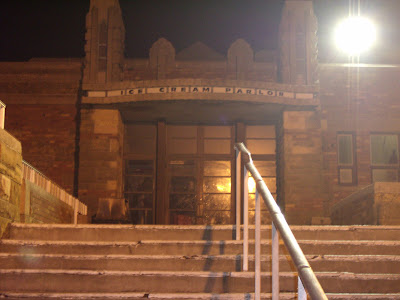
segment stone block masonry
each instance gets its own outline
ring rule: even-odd
[[[321,124],[318,111],[285,111],[283,115],[283,138],[282,145],[284,153],[282,160],[283,174],[284,178],[282,182],[285,198],[285,214],[290,224],[311,224],[312,217],[324,215],[324,203],[326,200],[322,176],[322,157],[321,134]]]
[[[97,213],[98,205],[98,199],[102,198],[121,199],[122,193],[122,156],[123,134],[124,127],[118,110],[104,109],[96,109],[88,110],[84,109],[82,112],[80,152],[79,195],[79,199],[88,205],[88,217],[92,216]]]
[[[20,194],[22,179],[22,150],[20,142],[3,129],[0,129],[0,238],[5,231],[8,224],[14,221],[19,221],[19,216]]]

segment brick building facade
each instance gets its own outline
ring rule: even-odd
[[[167,39],[159,39],[151,48],[147,59],[128,59],[124,57],[125,31],[118,0],[92,0],[86,21],[85,60],[39,59],[15,63],[0,63],[0,97],[7,105],[6,129],[21,141],[24,158],[88,205],[89,213],[96,222],[120,222],[171,224],[229,224],[234,222],[235,163],[233,146],[235,142],[245,142],[252,153],[256,165],[291,224],[310,224],[319,218],[330,217],[332,207],[342,199],[373,182],[399,181],[399,152],[400,112],[397,95],[400,70],[396,65],[368,65],[322,64],[317,61],[317,23],[311,1],[287,0],[283,8],[279,34],[279,50],[254,52],[247,42],[241,39],[234,42],[224,55],[199,42],[177,53]],[[263,212],[263,221],[268,222],[268,213]]]

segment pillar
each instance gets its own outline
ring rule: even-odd
[[[114,222],[118,223],[127,221],[127,214],[125,202],[123,198],[123,185],[122,180],[123,160],[122,155],[124,126],[119,111],[115,109],[82,109],[80,152],[79,187],[79,199],[87,204],[89,217],[95,216],[94,222]]]
[[[282,13],[281,21],[279,29],[279,58],[278,69],[280,81],[287,84],[292,84],[311,85],[317,82],[317,68],[318,64],[317,57],[317,20],[313,8],[312,0],[286,0],[284,6]]]
[[[115,82],[121,81],[123,77],[124,44],[125,40],[125,28],[123,22],[121,10],[118,0],[90,0],[90,9],[86,17],[86,36],[84,72],[83,83],[88,84]]]
[[[283,152],[280,176],[283,176],[282,184],[281,188],[283,193],[285,209],[285,215],[288,220],[289,224],[311,224],[313,217],[320,217],[324,216],[324,207],[327,196],[324,183],[323,176],[322,140],[321,139],[321,123],[318,111],[284,111],[282,128],[283,132],[281,144],[281,148]]]

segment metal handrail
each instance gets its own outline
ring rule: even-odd
[[[243,157],[243,161],[246,169],[251,173],[256,183],[256,193],[258,192],[262,197],[271,215],[274,225],[280,234],[283,241],[289,253],[298,272],[299,277],[310,297],[314,300],[323,300],[328,299],[318,280],[315,275],[303,253],[288,224],[280,209],[253,163],[250,153],[243,143],[238,143],[234,145],[237,153],[241,152]],[[241,221],[237,220],[237,232]],[[256,229],[256,235],[257,233],[257,227]]]

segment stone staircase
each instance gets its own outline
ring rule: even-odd
[[[13,224],[10,228],[9,237],[0,241],[0,298],[15,299],[219,299],[252,299],[254,290],[254,257],[250,256],[250,272],[241,272],[242,256],[242,246],[240,242],[233,240],[234,231],[232,226],[155,226],[110,225],[41,225]],[[400,299],[400,227],[370,226],[294,226],[292,229],[329,299]],[[295,299],[297,286],[296,272],[282,243],[280,253],[280,279],[281,299]],[[270,225],[262,228],[262,299],[271,299],[271,265]],[[250,253],[254,252],[254,243],[250,241]]]

